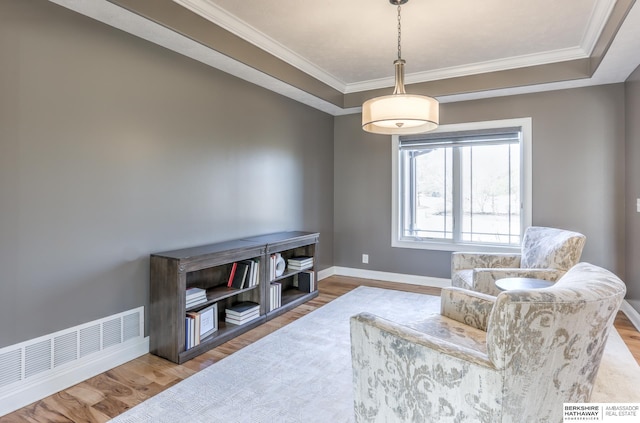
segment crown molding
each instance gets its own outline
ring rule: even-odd
[[[446,79],[521,68],[587,58],[588,54],[580,47],[570,48],[535,54],[525,55],[505,59],[483,62],[460,66],[438,69],[431,71],[413,73],[405,75],[405,84],[412,84]],[[390,77],[356,83],[348,84],[346,89],[345,94],[360,92],[384,88],[393,87],[394,83],[394,78]]]
[[[284,61],[333,88],[344,94],[346,87],[345,83],[270,37],[255,28],[240,20],[209,0],[171,0],[178,4],[195,13],[274,56]]]
[[[580,44],[581,48],[585,51],[586,54],[591,55],[597,43],[599,38],[607,24],[610,16],[616,5],[616,0],[598,0],[591,15],[587,27]]]
[[[171,0],[182,6],[293,66],[344,94],[393,87],[394,83],[393,76],[378,79],[347,84],[265,34],[229,13],[211,0]],[[404,78],[407,84],[412,84],[499,71],[586,58],[593,50],[604,27],[615,5],[616,0],[598,0],[590,18],[579,46],[564,49],[466,65],[408,74]]]

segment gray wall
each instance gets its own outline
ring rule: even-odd
[[[390,248],[391,168],[389,138],[363,133],[359,114],[334,118],[42,0],[3,0],[0,4],[0,267],[0,347],[5,346],[148,303],[148,253],[275,231],[294,229],[321,231],[320,268],[339,266],[449,278],[450,253]],[[634,199],[639,197],[640,137],[640,74],[638,70],[625,84],[525,95],[441,105],[442,124],[529,116],[533,118],[534,224],[564,227],[584,232],[588,238],[583,258],[626,276],[630,298],[640,298],[640,225]],[[627,260],[625,269],[624,205],[625,93],[626,97]],[[370,265],[361,265],[361,253],[370,254]]]
[[[627,297],[636,310],[640,313],[640,213],[637,212],[636,201],[640,196],[640,67],[638,67],[625,83],[626,119],[626,197],[627,201],[626,208],[626,269]]]
[[[149,253],[283,230],[312,230],[321,232],[319,268],[332,266],[333,200],[333,117],[270,92],[42,0],[4,0],[0,2],[0,278],[0,347],[5,346],[147,304]]]
[[[533,117],[533,224],[565,228],[582,232],[588,237],[582,260],[606,267],[621,275],[624,269],[624,85],[611,85],[446,104],[441,105],[441,124],[523,117]],[[360,114],[335,118],[335,230],[334,261],[337,266],[446,278],[450,277],[450,252],[391,248],[391,156],[390,137],[364,133],[360,127]],[[361,253],[368,253],[371,258],[368,266],[361,263]]]

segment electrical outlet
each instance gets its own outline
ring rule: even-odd
[[[367,264],[369,263],[369,255],[367,254],[362,254],[362,263]]]

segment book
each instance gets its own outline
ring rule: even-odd
[[[185,318],[185,350],[192,348],[197,345],[196,341],[195,332],[195,327],[196,323],[194,317],[187,315]]]
[[[256,260],[245,260],[241,262],[246,264],[248,268],[247,273],[246,273],[242,283],[241,288],[248,288],[254,286],[254,283],[257,283]]]
[[[186,302],[188,304],[198,303],[204,301],[208,300],[205,294],[204,296],[187,299]]]
[[[250,319],[240,320],[236,320],[228,317],[225,319],[225,323],[228,323],[234,325],[240,326],[253,321],[257,319],[261,315],[257,314],[256,315],[251,317]]]
[[[276,277],[276,270],[277,254],[271,254],[269,258],[269,280],[271,281],[275,279]]]
[[[196,328],[196,324],[195,319],[191,318],[190,321],[191,321],[190,326],[191,332],[190,337],[191,335],[191,341],[190,346],[192,347],[197,345],[196,340],[196,333],[195,335]]]
[[[292,257],[288,259],[287,264],[290,269],[294,270],[298,270],[310,267],[312,267],[314,262],[313,257],[298,256],[296,257]]]
[[[207,298],[206,297],[202,298],[188,301],[185,303],[186,308],[192,308],[197,306],[201,304],[203,304],[207,302]]]
[[[184,346],[187,351],[190,347],[190,323],[191,319],[189,316],[185,316],[185,344]]]
[[[240,319],[228,316],[225,318],[225,322],[237,325],[241,325],[247,323],[256,319],[260,317],[260,315],[258,311],[257,313],[255,313]]]
[[[238,262],[237,265],[236,272],[235,272],[231,287],[235,289],[241,289],[244,283],[244,280],[248,271],[248,267],[247,263],[242,262]]]
[[[270,265],[269,280],[271,281],[283,275],[286,267],[286,263],[284,259],[280,253],[275,253],[270,256]]]
[[[277,282],[272,282],[270,288],[270,310],[273,311],[281,306],[281,283]]]
[[[249,314],[257,310],[258,312],[260,307],[258,303],[248,301],[244,301],[235,304],[225,310],[226,315],[228,316],[241,317],[245,315]]]
[[[187,315],[192,321],[191,323],[192,325],[191,333],[192,339],[191,346],[199,345],[200,341],[200,317],[198,313],[194,312],[188,312]]]
[[[231,319],[228,318],[224,321],[227,323],[235,325],[242,325],[259,318],[259,315],[257,315],[248,320],[242,321],[238,321]]]
[[[253,319],[254,317],[260,315],[259,310],[256,310],[250,313],[249,313],[242,316],[230,315],[226,314],[226,320],[230,320],[228,319],[239,321],[244,321]]]
[[[249,281],[249,287],[257,286],[259,283],[260,260],[255,258],[252,262],[251,277]]]
[[[310,271],[303,271],[296,275],[297,276],[298,288],[301,291],[309,293],[315,291],[315,276],[314,272]]]
[[[307,256],[295,256],[288,259],[288,263],[291,264],[312,264],[313,262],[313,257]]]
[[[186,300],[188,301],[191,299],[198,298],[204,296],[206,296],[206,290],[201,288],[191,287],[193,288],[188,288],[186,291]]]
[[[186,308],[191,308],[198,305],[207,302],[206,290],[201,288],[192,287],[187,289],[185,296],[186,299],[185,304]]]
[[[231,269],[230,274],[227,285],[227,287],[231,287],[232,285],[236,270],[237,270],[237,263],[234,262]]]

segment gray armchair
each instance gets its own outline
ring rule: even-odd
[[[497,279],[512,277],[522,277],[542,279],[553,281],[558,280],[566,271],[579,262],[585,243],[586,237],[580,233],[553,228],[531,226],[525,231],[520,253],[479,253],[457,252],[452,253],[451,262],[451,278],[452,286],[463,288],[496,296],[501,291],[494,285]]]
[[[558,282],[549,288],[537,290],[514,290],[500,293],[497,297],[456,288],[446,288],[442,291],[441,314],[431,315],[421,322],[403,325],[365,313],[351,317],[351,333],[355,412],[356,422],[562,422],[563,403],[580,403],[589,401],[609,333],[626,291],[624,283],[609,271],[587,263],[580,263],[567,272]]]

